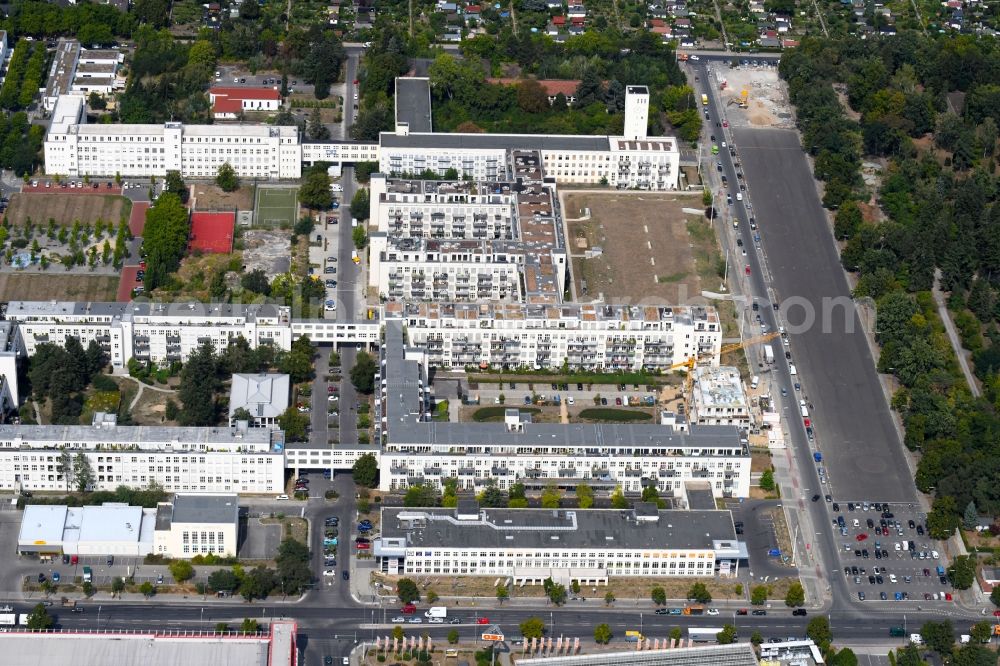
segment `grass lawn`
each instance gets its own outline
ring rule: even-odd
[[[472,419],[477,422],[490,422],[499,421],[503,419],[506,409],[516,409],[523,413],[536,414],[542,410],[536,408],[512,405],[508,406],[500,405],[496,406],[484,407],[477,410],[472,414]]]
[[[619,409],[601,408],[589,408],[581,411],[579,417],[587,420],[613,423],[617,423],[639,421],[647,421],[652,419],[652,415],[646,412]]]
[[[100,412],[106,412],[114,414],[118,413],[121,396],[119,391],[93,391],[86,396],[81,415],[81,423],[88,424],[92,422],[93,414]]]

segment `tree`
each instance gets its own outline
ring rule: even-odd
[[[54,625],[54,620],[49,614],[44,604],[40,603],[33,607],[27,618],[26,628],[33,631],[42,631],[50,629]]]
[[[457,644],[459,641],[459,632],[455,629],[451,629],[447,635],[447,639],[450,644]]]
[[[716,634],[716,639],[719,644],[730,644],[735,642],[738,636],[736,627],[730,624],[726,624],[721,631]]]
[[[755,646],[760,646],[763,642],[763,637],[759,630],[754,630],[750,638],[750,642]]]
[[[312,583],[312,575],[310,567],[310,550],[305,544],[291,537],[287,537],[280,543],[275,561],[276,565],[276,577],[280,584],[283,593],[295,595],[301,592]]]
[[[412,579],[404,578],[397,581],[396,592],[398,597],[402,603],[407,604],[420,600],[420,593],[417,585]]]
[[[994,586],[990,596],[990,600],[995,606],[1000,607],[1000,586]]]
[[[404,637],[404,629],[400,626],[395,626],[392,631],[392,635],[395,641],[402,641]]]
[[[594,495],[593,490],[589,485],[584,482],[581,482],[576,485],[575,492],[579,508],[584,509],[592,508],[594,501]]]
[[[831,654],[827,661],[828,666],[857,666],[858,662],[856,655],[850,648],[844,648]]]
[[[973,584],[975,577],[975,562],[971,556],[959,556],[954,559],[952,565],[947,569],[948,578],[954,588],[961,590],[969,589]]]
[[[170,192],[164,192],[146,212],[146,220],[143,233],[143,248],[147,255],[146,259],[147,265],[144,284],[147,293],[165,283],[168,275],[178,269],[180,261],[187,249],[190,233],[189,214],[178,195]]]
[[[934,499],[931,510],[928,514],[927,521],[928,535],[935,539],[946,539],[951,537],[959,525],[959,518],[955,498],[949,495],[941,495]]]
[[[609,643],[612,637],[612,631],[609,625],[605,623],[603,623],[596,626],[594,632],[594,639],[596,643],[604,645]]]
[[[220,569],[211,573],[208,578],[208,585],[211,590],[218,592],[227,592],[231,593],[236,590],[239,585],[239,580],[235,573],[229,569]]]
[[[494,481],[490,479],[481,493],[477,496],[480,506],[486,508],[501,508],[508,504],[503,492],[499,489]]]
[[[656,586],[652,588],[650,593],[652,601],[658,606],[662,606],[666,604],[666,594],[665,589],[659,586]]]
[[[156,594],[156,589],[154,585],[148,581],[144,581],[139,587],[139,592],[147,599],[151,597]]]
[[[953,662],[954,666],[996,666],[997,662],[997,653],[982,645],[969,644],[963,646],[958,650],[954,652],[954,657]],[[908,666],[901,663],[897,662],[899,666]]]
[[[769,492],[773,492],[775,489],[775,483],[772,469],[766,469],[761,475],[759,485],[762,490]]]
[[[814,616],[807,625],[806,631],[806,635],[818,645],[823,652],[828,650],[833,638],[828,619],[826,616]]]
[[[261,599],[266,598],[275,587],[274,572],[267,568],[259,566],[248,572],[245,572],[240,582],[239,593],[246,601],[251,602],[255,599]]]
[[[126,586],[124,581],[121,577],[117,577],[112,578],[111,585],[111,590],[113,595],[120,595],[124,591]]]
[[[173,578],[177,583],[182,583],[194,577],[195,573],[193,565],[187,560],[176,560],[171,562],[168,567]]]
[[[250,618],[244,618],[241,624],[240,628],[240,632],[246,634],[255,634],[259,633],[259,625],[256,619]]]
[[[769,590],[766,585],[757,585],[752,588],[751,593],[751,603],[754,605],[763,605],[767,601]]]
[[[305,181],[299,190],[299,199],[302,205],[315,210],[328,209],[332,203],[332,192],[330,188],[330,179],[325,170],[313,169],[307,175]]]
[[[967,530],[974,530],[978,523],[978,513],[975,502],[974,500],[970,500],[966,507],[963,517],[963,527]]]
[[[354,482],[362,487],[372,488],[376,486],[378,482],[379,473],[377,460],[373,454],[366,453],[359,457],[352,468],[352,474]]]
[[[972,625],[970,632],[971,639],[978,643],[988,643],[993,633],[993,625],[987,621],[983,621]]]
[[[219,365],[211,342],[205,342],[191,354],[181,370],[178,396],[184,408],[179,416],[181,424],[187,426],[205,426],[214,425],[217,417],[217,393],[219,385],[218,375]]]
[[[614,593],[610,590],[605,593],[604,600],[606,605],[609,606],[614,603],[616,599]]]
[[[560,505],[560,494],[558,488],[554,483],[551,483],[546,485],[542,493],[541,500],[541,507],[551,509],[558,508]]]
[[[293,404],[287,408],[278,418],[278,425],[284,432],[287,441],[294,442],[300,442],[308,440],[307,429],[310,423],[309,415],[300,412]]]
[[[785,604],[789,607],[802,607],[805,603],[805,596],[804,589],[801,583],[796,580],[791,583],[785,597]]]
[[[215,183],[225,192],[232,192],[236,190],[240,187],[238,177],[235,170],[228,162],[225,162],[218,167]]]
[[[668,634],[668,637],[676,641],[682,640],[683,635],[683,630],[679,627],[672,627]]]
[[[703,604],[712,602],[712,596],[703,582],[695,582],[688,591],[687,598]]]
[[[370,395],[374,390],[374,377],[377,367],[374,359],[366,351],[359,351],[356,355],[354,367],[351,370],[350,375],[351,381],[356,390],[366,395]]]
[[[955,640],[955,635],[953,626],[950,620],[946,620],[942,622],[927,621],[923,624],[920,631],[921,636],[928,647],[943,656],[951,653]]]
[[[543,589],[551,602],[557,605],[564,603],[567,597],[566,589],[564,585],[555,583],[550,577],[543,580]]]
[[[626,509],[630,508],[630,504],[624,496],[621,486],[617,486],[611,496],[611,506],[615,509]]]
[[[364,221],[370,219],[370,196],[369,191],[365,188],[360,188],[355,193],[352,198],[350,206],[350,211],[352,216],[360,221]]]
[[[359,250],[363,249],[368,244],[368,236],[364,225],[360,224],[352,229],[352,240],[355,247]]]
[[[266,296],[270,294],[270,285],[268,281],[267,276],[263,269],[258,268],[243,275],[241,279],[241,285],[244,289]]]
[[[503,603],[505,601],[509,599],[509,593],[508,589],[506,585],[498,585],[496,588],[496,597],[499,603]]]
[[[518,106],[524,111],[528,113],[541,113],[549,110],[549,102],[548,95],[543,86],[535,79],[528,78],[522,81],[517,87],[517,98]]]
[[[186,203],[189,196],[189,191],[179,171],[173,170],[169,170],[166,175],[164,185],[164,191],[175,194],[181,199],[182,203]]]
[[[94,473],[88,456],[81,452],[76,454],[73,461],[73,474],[78,492],[84,492],[91,489],[94,483]]]
[[[403,502],[404,507],[432,507],[437,505],[438,495],[436,488],[432,485],[418,484],[409,485],[406,491]]]
[[[329,140],[331,136],[329,128],[322,122],[321,111],[320,107],[315,107],[310,114],[307,129],[307,136],[314,141],[325,141]]]
[[[529,639],[533,638],[540,639],[545,632],[545,624],[539,617],[531,617],[520,623],[519,627],[524,638]]]

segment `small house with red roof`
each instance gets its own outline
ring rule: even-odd
[[[210,101],[212,105],[213,117],[217,119],[237,119],[241,113],[248,111],[278,111],[281,105],[281,97],[278,90],[268,87],[214,87],[209,90]]]

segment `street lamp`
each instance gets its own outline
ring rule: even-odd
[[[204,631],[203,618],[204,620],[204,609],[203,606],[200,610],[201,613],[200,624],[202,631]]]

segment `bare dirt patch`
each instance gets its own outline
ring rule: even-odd
[[[243,258],[244,272],[251,272],[257,269],[262,269],[269,278],[289,270],[291,249],[290,240],[291,232],[282,230],[247,230],[242,235],[241,244],[243,248]]]
[[[1,273],[0,278],[0,301],[21,300],[102,301],[115,301],[119,280],[118,275],[96,275],[45,273]]]
[[[35,224],[47,224],[50,218],[60,225],[71,225],[78,220],[81,224],[94,223],[99,219],[116,225],[124,219],[127,223],[132,203],[126,198],[116,195],[92,195],[52,193],[23,192],[11,195],[10,205],[5,215],[12,225],[23,225],[29,217]]]
[[[573,259],[573,270],[578,300],[601,297],[606,301],[634,303],[646,302],[685,303],[700,295],[702,289],[717,289],[717,284],[704,284],[697,257],[700,250],[717,252],[712,228],[702,215],[685,213],[682,209],[701,209],[701,198],[676,194],[567,193],[564,209],[568,222],[568,243]],[[708,232],[697,239],[690,233],[700,225]],[[583,219],[587,208],[591,217]],[[581,288],[586,280],[587,294]],[[593,248],[600,248],[599,255]]]
[[[215,185],[210,183],[198,183],[191,186],[192,209],[201,211],[224,210],[253,210],[254,186],[245,184],[233,192],[225,192]]]
[[[794,126],[786,85],[779,79],[776,68],[745,67],[733,68],[726,66],[713,67],[711,83],[717,90],[723,105],[725,118],[734,126],[789,128]],[[748,109],[740,108],[738,104],[744,90],[747,92]],[[720,91],[721,81],[726,81],[726,87]]]

